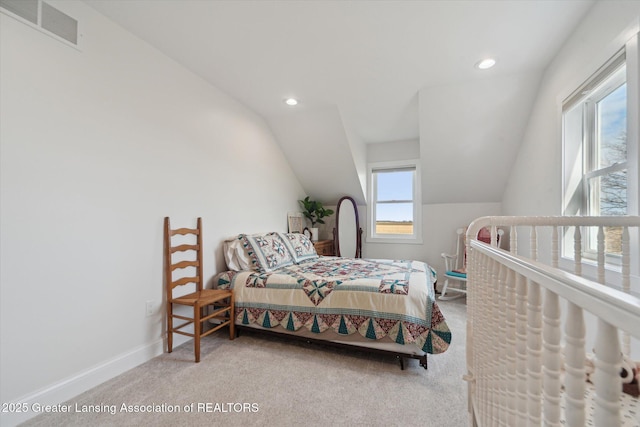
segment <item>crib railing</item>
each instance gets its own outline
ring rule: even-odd
[[[484,217],[473,222],[467,232],[468,273],[467,294],[468,311],[467,352],[470,415],[473,425],[492,426],[561,425],[561,417],[568,426],[586,426],[585,389],[585,362],[586,354],[585,311],[594,314],[598,324],[593,345],[595,373],[593,382],[596,390],[594,420],[596,426],[620,426],[621,360],[621,334],[625,353],[629,351],[629,335],[640,339],[640,299],[630,294],[632,277],[637,274],[640,257],[637,252],[640,217]],[[608,286],[605,249],[605,227],[614,227],[619,238],[619,272],[622,291]],[[598,281],[587,280],[583,275],[583,234],[592,232],[596,231],[597,251],[594,255]],[[561,236],[565,236],[566,227],[573,227],[573,274],[559,269]],[[550,257],[550,266],[536,260],[540,250],[538,232],[550,227],[550,247],[542,248]],[[510,235],[510,252],[499,249],[494,245],[498,228],[507,229]],[[529,229],[528,258],[517,254],[518,235],[524,227]],[[474,240],[482,227],[491,227],[493,246]]]

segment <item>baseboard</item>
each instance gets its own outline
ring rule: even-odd
[[[163,353],[165,346],[163,339],[159,339],[151,343],[141,346],[127,353],[122,354],[101,364],[60,381],[40,390],[10,402],[14,404],[20,403],[19,407],[25,411],[0,412],[0,425],[8,427],[17,425],[40,414],[37,410],[38,406],[49,405],[59,405],[86,391],[103,383]]]

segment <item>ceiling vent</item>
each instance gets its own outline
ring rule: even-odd
[[[41,0],[0,0],[0,10],[8,15],[16,18],[21,21],[50,35],[56,36],[55,38],[63,40],[70,43],[74,46],[78,46],[78,21],[47,3]]]

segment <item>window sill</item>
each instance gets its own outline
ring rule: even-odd
[[[622,286],[621,266],[606,264],[605,267],[605,278],[607,285],[620,291],[623,291]],[[597,263],[587,259],[582,259],[582,276],[590,280],[597,282]],[[640,299],[640,277],[636,276],[632,272],[630,276],[630,293]],[[559,266],[561,269],[573,274],[575,266],[574,258],[562,257],[559,262]]]
[[[581,262],[582,267],[585,272],[590,275],[589,279],[594,280],[597,275],[597,262],[595,258],[583,255]],[[575,266],[575,259],[570,256],[561,256],[559,263],[560,267],[569,271],[573,273]],[[622,269],[620,263],[611,262],[607,261],[605,264],[605,271],[610,272],[621,273]]]
[[[397,244],[423,244],[422,237],[407,237],[403,238],[399,237],[371,237],[367,236],[365,239],[365,243],[374,243]]]

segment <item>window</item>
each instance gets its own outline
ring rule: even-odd
[[[630,120],[634,118],[628,116],[629,96],[637,96],[628,93],[626,51],[622,49],[562,103],[564,172],[564,202],[563,211],[565,215],[599,216],[637,214],[635,205],[628,203],[635,198],[629,195],[638,194],[638,184],[629,179],[630,168],[637,170],[637,159],[627,157],[631,146],[637,147],[637,138],[628,138]],[[608,262],[618,263],[621,252],[619,236],[622,230],[613,228],[605,228],[605,250]],[[583,238],[583,255],[588,258],[597,252],[597,229],[592,229]],[[572,243],[566,242],[563,252],[568,255],[573,252]],[[631,70],[634,76],[638,70]]]
[[[419,165],[417,161],[406,161],[404,162],[379,163],[369,164],[369,191],[370,195],[368,236],[371,241],[402,242],[413,241],[417,243],[421,241],[420,225],[421,221],[421,207],[419,185],[420,180],[419,173]]]

